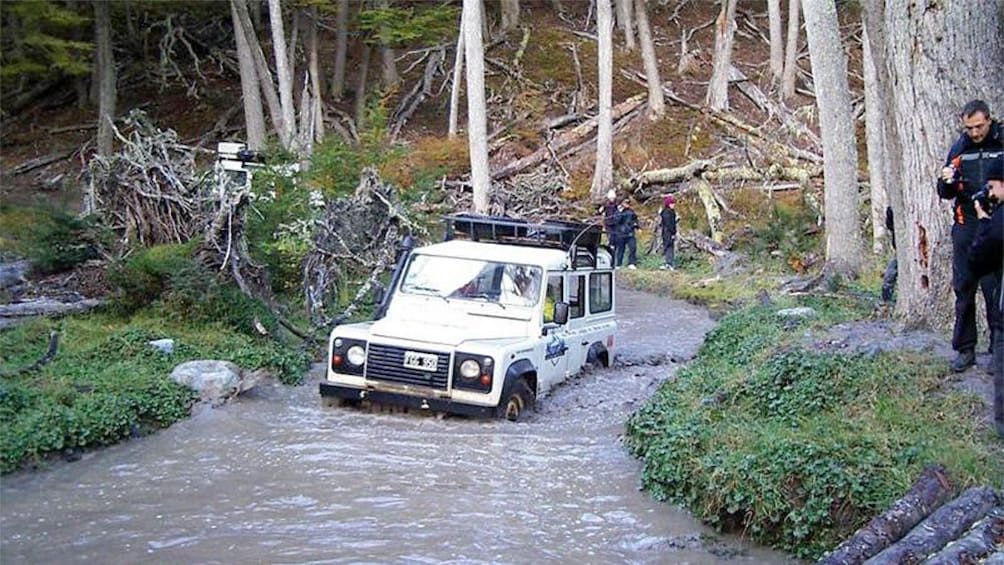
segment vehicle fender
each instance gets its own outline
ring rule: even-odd
[[[609,352],[606,347],[602,342],[592,342],[587,353],[586,362],[593,364],[599,363],[604,367],[609,367],[610,363]]]
[[[500,402],[504,402],[507,398],[510,390],[520,378],[526,378],[531,389],[536,396],[537,392],[537,368],[527,359],[520,359],[507,366]]]

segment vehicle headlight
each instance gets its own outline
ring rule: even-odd
[[[481,375],[481,366],[475,359],[466,359],[459,365],[459,371],[462,378],[469,379],[474,379]]]
[[[354,366],[362,366],[365,361],[365,349],[360,345],[351,345],[346,352],[346,358],[349,363]]]

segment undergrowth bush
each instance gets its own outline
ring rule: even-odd
[[[310,359],[303,353],[272,340],[236,332],[224,324],[186,320],[173,322],[158,309],[145,309],[129,320],[103,315],[68,318],[61,323],[61,348],[53,361],[35,372],[12,375],[14,369],[31,365],[45,349],[51,322],[37,321],[0,333],[0,373],[7,375],[0,377],[0,472],[9,472],[26,464],[43,462],[47,456],[69,449],[89,448],[109,444],[167,426],[188,416],[195,392],[168,379],[172,369],[182,362],[199,359],[229,360],[246,370],[265,369],[276,375],[283,383],[298,384]],[[174,353],[164,354],[148,345],[148,341],[168,337],[175,339]]]
[[[109,231],[100,226],[95,217],[78,217],[63,210],[49,206],[23,207],[0,205],[0,223],[3,232],[0,236],[0,249],[7,250],[29,259],[34,269],[43,274],[63,272],[90,259],[99,258],[100,250],[110,239]]]
[[[826,315],[804,321],[777,316],[777,306],[755,305],[728,315],[710,332],[694,363],[684,368],[628,420],[626,442],[630,450],[644,460],[643,485],[657,498],[683,504],[704,521],[724,530],[741,530],[756,541],[814,560],[843,540],[905,492],[926,465],[941,461],[963,486],[990,483],[1000,487],[999,454],[981,440],[978,399],[941,388],[942,365],[925,355],[905,353],[853,354],[817,350],[801,341],[808,329],[861,316],[855,304],[833,304],[816,297],[811,304]]]

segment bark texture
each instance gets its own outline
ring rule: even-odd
[[[737,0],[723,0],[721,11],[716,22],[715,47],[712,75],[709,83],[706,102],[709,107],[715,110],[724,111],[729,110],[728,95],[728,81],[735,27],[735,19]]]
[[[865,102],[866,138],[868,165],[868,171],[871,195],[872,253],[880,253],[888,236],[885,224],[885,210],[888,205],[885,177],[886,156],[883,118],[885,114],[878,90],[876,71],[867,34],[864,32],[862,49],[863,53],[863,70],[865,82]]]

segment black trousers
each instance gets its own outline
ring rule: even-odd
[[[977,230],[977,222],[972,220],[965,224],[954,224],[951,232],[953,243],[953,288],[955,295],[955,319],[952,342],[953,349],[959,351],[974,350],[977,344],[976,301],[977,287],[981,288],[985,302],[989,328],[995,328],[994,318],[997,306],[993,299],[998,277],[991,273],[977,280],[970,270],[968,263],[970,247]]]

